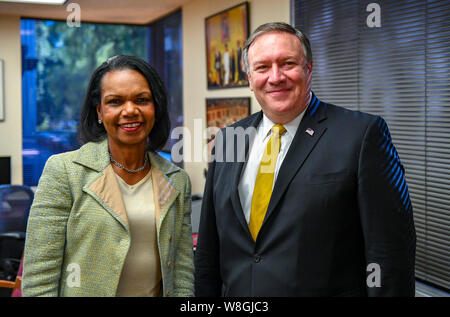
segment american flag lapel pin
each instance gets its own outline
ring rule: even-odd
[[[310,128],[308,128],[304,131],[307,133],[311,136],[313,136],[314,132],[315,131]]]

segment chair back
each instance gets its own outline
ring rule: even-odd
[[[25,232],[32,201],[33,203],[34,194],[30,187],[22,185],[0,185],[0,233],[13,232]]]

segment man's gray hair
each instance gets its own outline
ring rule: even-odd
[[[280,22],[271,22],[259,26],[250,36],[247,40],[244,46],[242,56],[243,54],[243,59],[244,69],[248,75],[250,73],[250,69],[248,61],[248,52],[249,48],[254,41],[260,36],[266,33],[271,32],[282,32],[292,34],[296,36],[300,41],[306,61],[309,64],[312,60],[312,53],[310,43],[308,37],[304,33],[297,29],[286,23]]]

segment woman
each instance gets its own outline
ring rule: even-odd
[[[153,68],[141,59],[129,56],[115,56],[103,63],[92,75],[82,110],[79,131],[80,140],[85,144],[78,150],[50,157],[41,177],[30,213],[27,231],[24,260],[23,292],[25,296],[193,296],[193,255],[190,217],[191,209],[191,194],[189,178],[185,172],[156,153],[167,141],[170,126],[167,107],[167,98],[163,83]]]

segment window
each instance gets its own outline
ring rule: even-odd
[[[182,11],[180,10],[172,14],[151,24],[150,29],[150,41],[149,58],[150,64],[154,66],[157,71],[161,76],[168,91],[168,101],[169,113],[171,124],[171,130],[177,127],[183,126],[183,99],[182,88],[183,84],[182,79],[183,75],[182,70]],[[170,152],[173,145],[182,140],[170,138],[162,151]]]
[[[152,64],[164,80],[169,96],[169,110],[172,128],[183,124],[181,60],[181,10],[149,26],[142,26],[84,23],[79,27],[68,27],[65,21],[57,21],[26,19],[21,20],[22,55],[23,127],[23,172],[24,184],[32,186],[37,185],[46,161],[51,155],[79,148],[76,136],[80,112],[89,80],[93,71],[109,57],[120,54],[133,55],[143,58]],[[164,150],[170,152],[172,144],[170,139]],[[169,153],[162,153],[166,158],[170,159]]]
[[[416,263],[416,277],[441,288],[450,289],[450,91],[448,80],[450,76],[450,20],[450,1],[368,1],[352,0],[347,1],[307,0],[294,0],[294,24],[307,33],[311,41],[314,63],[312,88],[319,98],[351,109],[363,111],[383,116],[389,125],[392,137],[406,170],[406,177],[413,206],[417,240]],[[374,2],[381,6],[381,27],[369,27],[366,22],[368,15],[367,6]]]
[[[78,148],[76,133],[81,108],[89,79],[93,71],[110,56],[121,54],[135,55],[147,59],[147,47],[146,43],[148,28],[141,26],[116,25],[83,23],[81,28],[68,27],[65,21],[53,21],[22,19],[21,24],[23,67],[23,151],[24,184],[33,186],[37,184],[48,156]]]

